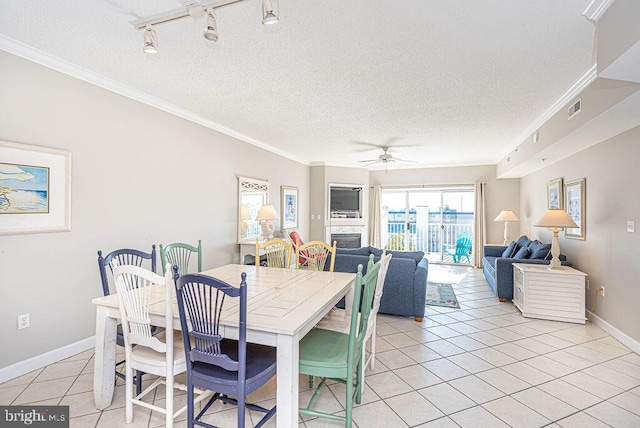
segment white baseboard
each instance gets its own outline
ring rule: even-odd
[[[616,339],[624,345],[636,353],[640,354],[640,343],[606,321],[591,311],[587,310],[587,314],[591,315],[592,322],[599,327]]]
[[[33,357],[2,368],[0,368],[0,383],[13,379],[33,371],[39,369],[95,347],[95,335],[79,341],[62,347]]]

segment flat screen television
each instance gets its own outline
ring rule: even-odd
[[[357,214],[354,216],[349,214],[349,217],[361,217],[361,204],[362,200],[361,195],[362,191],[362,187],[330,187],[330,210],[332,217],[341,216],[336,214],[344,213]]]

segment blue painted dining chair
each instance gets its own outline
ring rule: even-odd
[[[152,272],[156,273],[156,248],[154,244],[150,253],[146,253],[142,251],[134,249],[121,249],[115,250],[104,256],[101,250],[97,250],[98,258],[98,265],[104,297],[111,294],[107,272],[108,267],[113,279],[113,261],[116,261],[118,265],[132,265],[142,267],[148,260]],[[116,336],[116,344],[124,348],[125,344],[123,335],[122,326],[118,324]],[[136,393],[140,394],[142,390],[142,372],[137,372],[135,377]],[[116,376],[126,381],[126,375],[118,371],[118,366],[125,364],[125,359],[116,363]],[[154,333],[158,330],[153,328]]]
[[[217,399],[224,403],[238,404],[238,427],[244,427],[246,409],[267,413],[255,426],[260,427],[276,413],[276,407],[267,409],[255,404],[246,403],[246,396],[267,383],[276,373],[276,348],[247,342],[246,337],[247,307],[247,294],[246,273],[242,273],[240,287],[235,287],[216,278],[200,274],[179,275],[178,266],[173,266],[174,278],[187,365],[187,426],[191,428],[195,425],[216,428],[200,420]],[[230,314],[238,314],[238,340],[224,338],[220,326],[221,318],[226,315],[223,309],[225,300],[236,300],[231,302]],[[194,389],[214,391],[211,398],[195,416]]]

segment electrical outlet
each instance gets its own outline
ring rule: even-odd
[[[631,233],[635,233],[635,222],[633,221],[627,221],[627,232]]]
[[[311,214],[311,220],[314,220],[315,219],[315,215],[313,214]]]
[[[18,319],[18,330],[24,329],[30,327],[30,315],[29,313],[25,313],[18,316],[17,321]]]
[[[601,286],[601,293],[602,297],[605,297],[605,286]]]

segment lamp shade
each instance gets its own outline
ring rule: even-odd
[[[494,220],[495,222],[512,221],[516,221],[515,222],[519,221],[518,217],[515,215],[513,211],[509,210],[502,210],[499,214]]]
[[[240,207],[240,216],[241,220],[245,221],[251,219],[250,213],[248,205],[244,204],[243,203]]]
[[[539,221],[533,226],[540,227],[567,228],[577,228],[579,227],[565,211],[561,209],[549,209]]]
[[[260,209],[256,218],[256,220],[260,221],[263,220],[272,220],[279,219],[279,216],[273,206],[274,205],[263,205]]]

